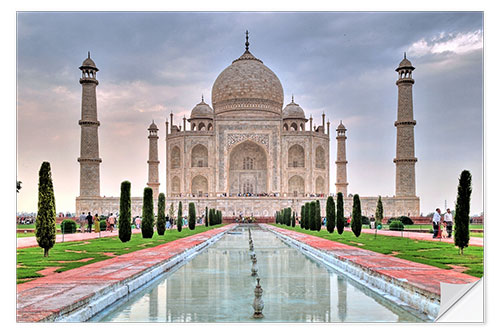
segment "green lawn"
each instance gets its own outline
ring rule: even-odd
[[[43,249],[39,247],[35,247],[22,249],[17,249],[17,283],[22,283],[43,276],[37,272],[48,267],[60,267],[55,272],[61,272],[111,258],[112,257],[103,253],[111,253],[115,255],[120,255],[160,245],[171,241],[223,226],[220,225],[208,227],[202,226],[196,226],[196,229],[191,231],[186,227],[180,232],[175,229],[167,230],[163,236],[159,236],[156,232],[152,239],[143,239],[141,234],[133,234],[130,242],[122,243],[117,236],[111,237],[106,237],[83,241],[56,243],[49,253],[49,257],[43,257]],[[93,259],[84,262],[79,260],[91,258]]]
[[[393,255],[396,257],[445,269],[451,269],[450,265],[467,267],[467,270],[463,273],[478,277],[483,277],[483,247],[470,246],[464,250],[464,254],[460,256],[458,248],[452,244],[441,242],[414,240],[409,238],[377,235],[362,233],[357,239],[351,231],[346,231],[341,235],[337,234],[337,229],[331,234],[326,230],[316,231],[312,231],[301,229],[299,225],[295,228],[274,224],[274,226],[328,239],[334,241],[384,254]]]
[[[19,229],[35,229],[35,224],[16,224],[16,228]]]

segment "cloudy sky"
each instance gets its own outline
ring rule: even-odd
[[[97,89],[101,167],[101,195],[118,196],[121,180],[131,180],[133,196],[140,196],[147,181],[147,128],[153,118],[160,125],[160,190],[165,192],[165,119],[171,111],[175,113],[174,122],[179,123],[200,100],[202,93],[210,103],[212,85],[218,74],[244,51],[244,31],[250,30],[250,51],[276,73],[283,85],[286,105],[294,94],[296,100],[319,125],[323,111],[334,127],[341,119],[348,129],[347,151],[349,192],[364,195],[394,195],[396,130],[394,126],[397,107],[396,68],[406,51],[414,66],[414,116],[417,122],[415,129],[417,194],[421,199],[421,210],[425,215],[437,207],[454,206],[459,173],[464,169],[470,170],[473,178],[472,214],[483,211],[483,143],[483,13],[448,12],[301,13],[17,13],[17,173],[24,186],[18,196],[18,211],[37,211],[37,174],[42,161],[51,162],[58,211],[74,211],[74,202],[79,190],[79,163],[81,89],[79,67],[89,51],[98,68],[99,85]],[[332,135],[330,189],[334,192],[336,143]]]

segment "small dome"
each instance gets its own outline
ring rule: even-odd
[[[207,104],[204,101],[202,96],[202,101],[198,104],[192,109],[190,118],[192,119],[197,118],[213,118],[213,111],[211,107]]]
[[[157,125],[154,123],[154,119],[153,121],[148,129],[150,131],[157,131],[158,129]]]
[[[337,130],[346,130],[345,126],[343,125],[342,121],[341,121],[337,128]]]
[[[408,68],[413,70],[414,69],[415,69],[412,64],[406,57],[406,51],[404,54],[404,58],[400,63],[397,69],[395,70],[398,71],[400,69],[404,69],[402,68],[408,69]]]
[[[83,67],[96,67],[95,63],[94,62],[91,58],[87,58],[83,61],[82,66]]]
[[[305,118],[305,114],[303,109],[297,104],[293,101],[293,96],[292,98],[292,102],[287,105],[283,110],[283,119],[290,118],[298,118],[303,119]]]

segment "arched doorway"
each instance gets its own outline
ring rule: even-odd
[[[265,150],[257,144],[251,141],[244,141],[232,149],[229,158],[229,180],[228,187],[230,195],[235,195],[248,193],[256,195],[255,194],[267,193],[267,155]]]
[[[196,175],[192,180],[191,189],[191,193],[194,195],[199,196],[203,196],[207,194],[208,192],[208,181],[206,177],[200,175]]]
[[[303,178],[297,175],[292,176],[288,181],[288,190],[289,196],[297,197],[298,196],[303,196],[305,191],[304,180]]]

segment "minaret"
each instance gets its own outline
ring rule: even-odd
[[[345,198],[347,196],[347,185],[348,187],[347,179],[347,171],[346,148],[346,134],[345,136],[346,129],[341,120],[339,125],[336,130],[337,132],[337,159],[336,164],[337,172],[336,193],[341,192]]]
[[[97,118],[96,89],[98,82],[96,78],[96,74],[98,70],[94,62],[90,57],[90,51],[87,57],[79,68],[83,72],[80,81],[82,89],[81,120],[78,122],[81,127],[81,144],[80,157],[77,159],[80,164],[80,197],[100,197],[100,164],[102,161],[99,157],[98,130],[99,122]]]
[[[157,136],[158,129],[157,125],[153,121],[148,129],[149,133],[148,140],[149,138],[149,160],[147,161],[148,165],[148,181],[147,186],[152,188],[153,192],[153,199],[157,200],[159,192],[159,176],[158,167],[159,163],[158,156],[158,134]]]
[[[396,196],[401,197],[416,196],[415,181],[415,164],[417,161],[414,151],[414,127],[417,123],[413,118],[413,112],[412,89],[414,82],[412,78],[412,71],[415,69],[406,57],[406,52],[403,59],[396,70],[400,74],[396,84],[398,87],[398,105],[397,120],[394,125],[397,127],[397,135],[396,158],[393,160],[396,165]]]

